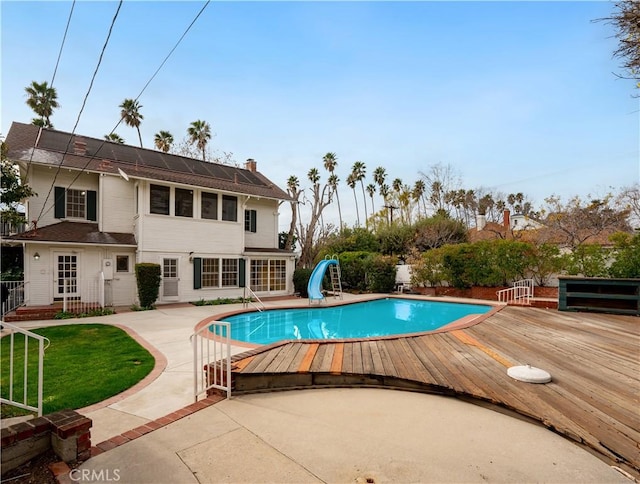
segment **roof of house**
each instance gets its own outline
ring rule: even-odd
[[[119,174],[118,168],[122,170],[130,177],[169,182],[280,200],[291,200],[290,196],[259,172],[237,167],[188,158],[177,155],[107,141],[17,122],[13,122],[6,138],[8,149],[8,156],[11,160],[51,166],[62,166],[66,168],[83,170],[89,172]]]
[[[3,237],[3,240],[12,241],[49,242],[56,242],[104,245],[117,245],[138,246],[133,233],[100,232],[98,229],[98,224],[92,223],[74,222],[64,221],[35,229],[22,233],[7,237]]]

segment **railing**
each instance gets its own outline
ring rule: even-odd
[[[199,395],[205,394],[211,389],[218,389],[226,392],[228,399],[231,395],[231,355],[230,334],[231,328],[228,322],[213,321],[200,329],[190,337],[193,351],[194,393],[194,398],[197,403]]]
[[[101,271],[99,275],[95,280],[80,281],[76,279],[75,284],[79,285],[77,293],[71,290],[74,284],[74,280],[69,278],[65,279],[64,283],[63,304],[63,312],[67,313],[81,314],[89,311],[103,308],[105,304],[105,293],[104,286],[105,284],[104,275]]]
[[[25,285],[24,281],[0,281],[2,292],[1,314],[2,318],[6,314],[14,310],[24,304]]]
[[[14,222],[4,221],[0,223],[0,235],[4,237],[25,232],[27,227],[26,223],[20,222],[16,223]]]
[[[43,384],[43,368],[44,352],[49,345],[49,340],[45,337],[20,328],[11,324],[2,322],[2,326],[3,338],[9,338],[9,366],[8,389],[8,398],[0,397],[0,402],[31,411],[37,412],[38,416],[42,416]],[[29,370],[30,364],[34,359],[33,351],[29,353],[29,339],[34,339],[38,342],[37,353],[37,406],[29,405]],[[23,353],[22,357],[23,369],[22,379],[17,381],[14,379],[16,366],[21,362],[19,355],[15,354],[20,352],[20,340],[16,343],[15,336],[16,332],[23,335]],[[22,400],[18,396],[14,397],[14,385],[21,382],[23,386],[22,393]],[[46,339],[47,347],[43,346]],[[6,347],[2,349],[6,352]]]
[[[512,287],[498,291],[497,292],[497,298],[499,302],[503,302],[516,304],[529,305],[534,292],[534,288],[535,284],[533,279],[524,279],[514,282]]]
[[[244,290],[243,301],[243,308],[248,308],[249,303],[256,308],[260,312],[267,308],[254,291],[249,287],[245,286]],[[259,305],[255,304],[252,298],[255,298]],[[251,298],[247,298],[247,290],[251,296]]]

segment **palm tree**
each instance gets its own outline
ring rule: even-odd
[[[399,178],[397,178],[393,180],[392,184],[393,190],[397,192],[399,195],[402,190],[403,186],[402,180]]]
[[[120,144],[124,144],[125,140],[116,133],[109,133],[111,134],[104,135],[104,139],[108,141]]]
[[[374,195],[376,192],[376,185],[372,183],[371,183],[367,185],[366,189],[371,199],[371,203],[372,215],[375,213],[374,204]]]
[[[357,226],[360,226],[359,211],[355,189],[356,184],[357,180],[353,173],[351,173],[347,178],[346,182],[349,187],[352,188],[354,194],[354,198],[356,207],[357,221]]]
[[[128,126],[135,127],[137,131],[139,137],[140,147],[143,147],[140,130],[140,126],[143,116],[140,112],[140,110],[142,107],[137,100],[131,99],[125,99],[119,107],[121,108],[121,118]]]
[[[210,125],[206,121],[199,120],[192,122],[190,126],[187,131],[190,139],[190,144],[197,144],[197,146],[202,152],[203,161],[206,161],[205,154],[206,154],[205,149],[208,142],[211,138]]]
[[[352,168],[352,173],[356,181],[359,181],[361,185],[362,191],[364,208],[365,216],[365,224],[368,225],[368,218],[367,211],[365,190],[363,181],[365,177],[366,173],[366,167],[364,163],[360,161],[356,161]]]
[[[330,186],[332,187],[335,194],[338,207],[339,214],[340,232],[343,226],[341,211],[341,207],[339,199],[337,186],[338,186],[339,179],[336,174],[334,177],[334,171],[337,165],[337,159],[336,154],[332,152],[329,152],[323,157],[324,167],[330,173],[329,182]]]
[[[166,153],[171,149],[171,146],[175,140],[170,132],[162,130],[155,134],[154,141],[156,148]]]
[[[331,189],[333,193],[335,193],[337,201],[338,201],[339,219],[340,223],[340,231],[342,231],[342,219],[337,189],[339,181],[340,181],[339,177],[334,173],[332,173],[328,178],[327,183]]]
[[[54,87],[50,87],[46,81],[39,83],[33,80],[30,85],[25,88],[28,97],[26,103],[34,112],[40,118],[35,118],[32,122],[37,126],[49,128],[54,128],[50,121],[50,117],[53,113],[53,110],[61,106],[57,101],[57,92]]]
[[[417,180],[414,185],[412,193],[413,198],[418,204],[418,209],[421,200],[423,203],[424,213],[426,217],[426,204],[424,200],[424,195],[426,188],[426,186],[423,180]]]
[[[386,198],[388,194],[388,189],[383,193],[382,187],[385,183],[386,177],[386,169],[380,166],[373,171],[374,184],[375,182],[378,186],[379,192],[383,199],[383,204],[386,205]]]
[[[299,190],[299,181],[297,177],[292,175],[287,179],[287,190],[289,194],[293,199],[290,203],[292,215],[290,226],[285,244],[284,249],[291,250],[293,246],[294,237],[298,214],[298,205],[301,192]]]

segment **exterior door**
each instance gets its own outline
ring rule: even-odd
[[[74,298],[79,296],[78,279],[78,259],[77,255],[68,253],[68,254],[57,253],[56,256],[56,260],[54,298],[63,298],[65,292],[68,298]]]
[[[163,298],[178,298],[178,284],[179,280],[178,267],[178,258],[165,258],[163,261]]]

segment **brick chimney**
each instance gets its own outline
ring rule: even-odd
[[[247,159],[245,165],[245,169],[246,169],[252,172],[256,172],[257,170],[257,162],[253,159],[249,158],[251,159]]]
[[[509,209],[505,209],[503,213],[503,221],[505,229],[510,229],[510,211]]]
[[[74,154],[84,156],[87,154],[87,148],[86,150],[87,145],[85,141],[81,138],[79,137],[75,137],[74,140]]]

